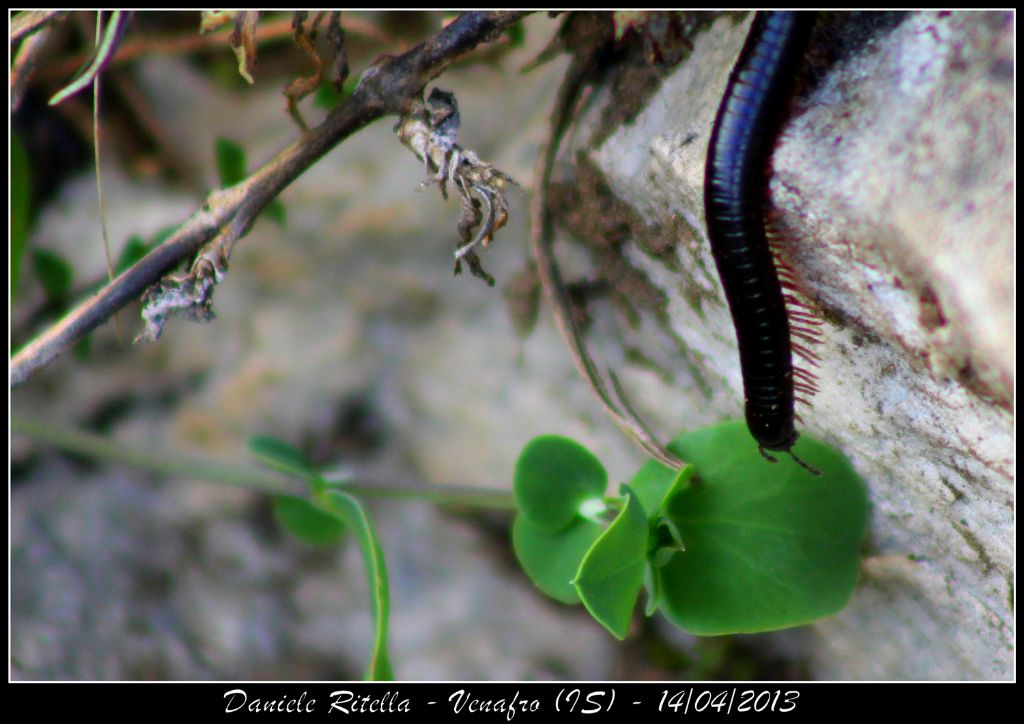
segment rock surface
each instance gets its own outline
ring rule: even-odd
[[[915,13],[904,16],[867,13],[823,18],[809,57],[813,79],[796,99],[773,158],[770,188],[773,224],[785,242],[787,256],[825,320],[817,374],[822,391],[804,414],[804,429],[846,452],[871,486],[874,513],[863,583],[847,611],[813,627],[815,635],[805,648],[816,676],[845,679],[1005,679],[1013,677],[1013,487],[1015,463],[1012,404],[1015,357],[1013,291],[1013,17],[1005,13]],[[668,236],[670,252],[640,242],[624,255],[666,299],[660,339],[623,330],[619,346],[641,346],[671,384],[636,396],[650,402],[643,410],[661,431],[677,428],[685,399],[703,414],[740,416],[742,391],[731,326],[704,235],[702,196],[704,156],[717,103],[749,22],[725,16],[696,38],[691,56],[662,86],[643,111],[588,154],[615,196],[637,212],[636,238],[644,239],[655,229]],[[592,102],[591,119],[615,99],[608,93]]]

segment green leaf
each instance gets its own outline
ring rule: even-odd
[[[593,521],[578,518],[567,527],[552,533],[533,527],[523,515],[518,515],[513,525],[513,546],[518,559],[525,572],[538,588],[547,595],[566,604],[576,604],[580,602],[579,594],[572,582],[586,553],[602,533],[602,527]]]
[[[744,424],[736,421],[683,435],[668,447],[695,466],[701,483],[681,489],[667,502],[666,513],[679,530],[686,548],[655,572],[660,578],[660,607],[669,620],[690,632],[701,635],[760,632],[805,624],[840,611],[851,597],[857,578],[860,548],[869,516],[866,486],[843,456],[804,434],[793,451],[823,474],[816,478],[783,454],[776,465],[762,459]]]
[[[136,234],[130,237],[123,248],[115,266],[115,273],[119,274],[130,267],[142,258],[151,250],[152,246],[144,242],[141,236]]]
[[[61,304],[65,302],[71,290],[74,274],[73,270],[69,263],[55,253],[46,249],[38,248],[33,250],[32,256],[35,275],[42,286],[48,299],[54,303]]]
[[[645,615],[649,617],[653,616],[661,604],[660,578],[656,575],[653,564],[649,563],[644,567],[644,579],[643,584],[646,592]]]
[[[593,617],[620,640],[626,637],[639,593],[644,581],[649,530],[647,518],[635,494],[626,487],[627,503],[618,516],[593,545],[584,557],[574,583],[582,601]]]
[[[679,471],[668,468],[653,460],[649,460],[640,470],[629,483],[629,487],[637,496],[648,517],[652,521],[660,516],[665,505],[677,492],[689,484],[695,475],[696,470],[691,463]]]
[[[665,516],[656,520],[651,530],[652,543],[649,547],[649,560],[654,567],[661,567],[667,564],[676,554],[685,550],[685,546],[681,533],[673,520]]]
[[[269,219],[274,221],[283,228],[287,225],[287,215],[285,207],[279,198],[275,198],[267,204],[262,213]]]
[[[246,178],[246,153],[240,145],[228,139],[220,137],[215,141],[215,153],[220,183],[223,188],[229,187],[241,182]],[[275,198],[264,207],[263,214],[283,227],[286,225],[287,217],[285,208],[280,199]]]
[[[505,32],[509,40],[509,47],[514,48],[522,47],[525,42],[525,29],[521,20],[508,27]]]
[[[175,233],[176,233],[181,226],[180,224],[175,224],[164,227],[155,233],[152,238],[151,246],[155,247],[161,244],[171,237]]]
[[[602,507],[601,498],[607,486],[607,474],[600,461],[588,450],[571,439],[553,435],[534,438],[522,451],[516,465],[514,481],[514,492],[521,513],[534,528],[549,532],[556,532],[570,525],[578,516],[582,508]]]
[[[389,680],[395,678],[386,650],[389,609],[388,583],[384,557],[368,514],[357,499],[343,492],[328,488],[328,483],[314,471],[307,460],[297,449],[278,439],[267,436],[257,436],[249,439],[249,447],[252,453],[267,464],[281,471],[306,477],[310,485],[315,505],[303,498],[279,495],[275,500],[275,514],[284,526],[306,542],[321,545],[333,542],[348,528],[354,533],[363,556],[369,581],[371,610],[375,627],[374,645],[367,677],[373,680]]]
[[[240,182],[245,178],[246,156],[244,149],[238,144],[226,138],[218,137],[215,142],[215,152],[217,168],[221,186],[227,188]]]
[[[72,349],[76,359],[81,362],[86,362],[92,357],[92,335],[90,334],[83,337]]]
[[[387,653],[387,642],[389,607],[389,595],[387,571],[383,553],[368,514],[360,502],[350,495],[336,490],[326,490],[321,498],[326,509],[339,516],[355,535],[363,556],[369,583],[371,608],[375,629],[374,644],[367,675],[369,680],[394,680],[394,674]]]
[[[31,208],[31,175],[28,155],[18,133],[12,132],[10,151],[10,210],[11,214],[10,263],[10,293],[12,303],[15,297],[20,274],[21,262],[24,252],[28,245],[29,219]]]
[[[315,546],[324,546],[336,543],[344,536],[345,525],[337,516],[322,510],[309,500],[301,497],[280,495],[273,498],[274,516],[282,526],[303,542]]]
[[[335,90],[333,81],[327,78],[325,73],[325,79],[317,89],[314,98],[314,105],[320,108],[328,110],[332,109],[351,96],[358,82],[359,78],[358,74],[350,75],[345,82],[340,93]]]
[[[162,228],[153,235],[148,243],[140,235],[136,234],[130,237],[123,248],[115,267],[115,273],[119,274],[133,265],[155,248],[172,236],[179,229],[181,225],[171,225]]]
[[[304,455],[298,450],[289,444],[279,439],[269,436],[253,436],[248,441],[248,446],[252,454],[267,465],[280,471],[305,477],[317,475]]]

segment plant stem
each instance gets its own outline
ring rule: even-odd
[[[256,467],[140,447],[135,444],[117,442],[103,435],[16,417],[11,418],[11,433],[22,435],[67,451],[93,458],[122,463],[170,477],[182,477],[247,488],[273,494],[306,495],[309,484],[300,476],[292,476]],[[367,497],[424,501],[443,506],[464,506],[490,509],[513,510],[517,507],[510,491],[490,490],[467,486],[424,484],[387,484],[363,478],[330,483],[347,492]]]

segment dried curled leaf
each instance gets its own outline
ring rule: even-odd
[[[210,32],[233,22],[234,18],[238,11],[211,10],[213,11],[202,11],[200,15],[200,24],[199,33],[204,34]]]
[[[334,56],[331,68],[331,77],[336,91],[341,92],[343,85],[349,74],[350,70],[348,61],[347,48],[345,42],[345,32],[341,25],[340,19],[341,11],[333,11],[328,25],[327,36],[328,46]]]
[[[508,220],[509,210],[505,189],[508,184],[520,186],[512,177],[484,162],[471,150],[463,148],[454,142],[461,121],[454,94],[434,87],[426,103],[417,103],[409,113],[402,117],[395,129],[401,141],[423,161],[427,177],[421,188],[437,183],[445,199],[450,184],[459,192],[461,204],[461,215],[457,228],[459,243],[455,251],[454,273],[461,273],[461,262],[465,260],[472,274],[493,285],[494,279],[483,268],[474,248],[479,245],[487,247],[494,235]]]
[[[254,80],[252,76],[256,60],[256,43],[255,38],[256,26],[260,13],[259,11],[238,11],[234,17],[234,30],[230,38],[230,42],[239,62],[239,72],[248,83],[253,84]]]
[[[328,14],[327,10],[314,12],[309,28],[304,27],[309,12],[305,11],[296,11],[293,16],[294,41],[314,63],[314,72],[310,75],[296,78],[284,89],[289,113],[301,128],[306,130],[307,126],[298,110],[297,103],[318,88],[322,81],[325,67],[330,63],[330,74],[336,91],[340,92],[349,71],[346,48],[344,43],[345,35],[340,23],[341,11],[330,11],[327,26],[327,54],[321,55],[316,48],[316,36],[319,25]]]
[[[169,318],[176,316],[199,322],[206,322],[213,319],[212,300],[214,287],[223,280],[226,269],[201,255],[193,265],[192,270],[187,275],[168,275],[147,290],[142,300],[143,304],[141,315],[145,321],[145,328],[135,341],[155,341],[161,336],[164,325]]]

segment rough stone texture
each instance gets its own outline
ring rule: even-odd
[[[786,242],[788,262],[799,274],[826,321],[818,376],[822,387],[803,428],[847,453],[870,485],[874,511],[863,581],[847,611],[798,635],[817,677],[848,679],[1005,679],[1013,677],[1013,482],[1015,462],[1011,405],[1014,378],[1013,239],[1013,18],[1007,13],[915,13],[902,18],[878,14],[824,18],[810,56],[817,77],[799,96],[774,156],[770,187],[773,225]],[[676,231],[674,254],[650,254],[634,247],[627,256],[666,297],[669,321],[659,336],[622,330],[621,346],[642,346],[674,386],[670,398],[661,386],[637,394],[660,430],[678,429],[684,400],[704,414],[740,416],[742,390],[732,328],[706,243],[702,202],[703,165],[714,112],[750,21],[723,17],[696,39],[692,55],[663,85],[641,114],[589,154],[618,198],[630,204],[649,227]],[[607,92],[592,104],[591,120],[612,97]],[[706,394],[698,378],[729,394]]]

